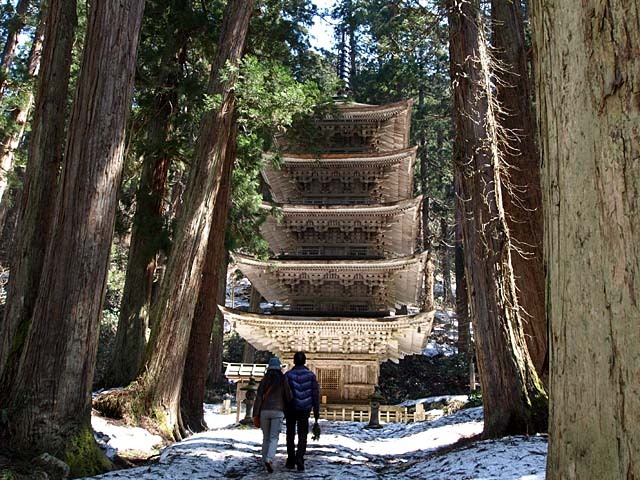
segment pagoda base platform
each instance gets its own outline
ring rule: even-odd
[[[307,366],[316,373],[320,387],[322,403],[338,403],[357,404],[368,403],[378,381],[380,370],[380,362],[375,358],[369,358],[355,359],[347,354],[340,356],[335,356],[331,358],[319,358],[315,355],[308,355],[307,360]],[[294,365],[292,356],[290,365]]]

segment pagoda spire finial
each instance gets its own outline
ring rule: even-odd
[[[346,41],[346,29],[344,25],[341,25],[340,36],[341,36],[339,46],[337,70],[337,75],[343,82],[343,88],[337,92],[337,97],[345,98],[349,96],[350,92],[350,69],[348,63],[348,45]]]

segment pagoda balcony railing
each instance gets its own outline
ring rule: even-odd
[[[302,204],[305,205],[371,205],[379,203],[376,199],[369,196],[365,197],[332,196],[312,197],[307,196],[302,198]],[[288,200],[294,203],[297,199],[290,197]]]
[[[312,312],[321,312],[324,314],[331,312],[333,316],[338,316],[343,313],[358,313],[362,314],[373,313],[378,314],[382,312],[389,312],[389,307],[385,304],[373,304],[365,301],[359,302],[341,302],[303,302],[282,306],[276,310],[283,312],[287,311]]]
[[[376,310],[372,310],[368,307],[363,306],[362,308],[354,309],[341,309],[335,308],[328,310],[324,310],[304,305],[299,308],[295,306],[290,306],[275,308],[264,312],[269,313],[283,315],[317,317],[317,316],[347,318],[351,317],[356,318],[360,318],[364,316],[372,318],[380,318],[387,317],[392,313],[388,308]]]
[[[306,258],[311,257],[315,258],[338,259],[360,259],[364,258],[379,259],[383,258],[378,249],[372,247],[362,246],[302,246],[293,254],[288,255],[286,254],[281,257],[286,258],[294,258],[292,257]]]

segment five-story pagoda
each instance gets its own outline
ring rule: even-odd
[[[416,149],[409,147],[411,100],[382,106],[338,102],[334,111],[316,120],[314,124],[322,139],[322,154],[294,154],[291,142],[278,170],[267,161],[262,173],[280,215],[270,217],[261,228],[273,254],[271,260],[263,261],[240,255],[234,257],[236,264],[265,299],[281,306],[266,314],[254,314],[223,309],[226,318],[242,337],[258,349],[271,351],[291,364],[295,351],[306,351],[309,367],[317,373],[322,395],[330,402],[355,403],[366,402],[378,380],[380,363],[387,360],[397,361],[406,355],[422,353],[431,330],[434,312],[406,314],[420,303],[427,255],[417,251],[421,198],[413,198],[413,171]],[[264,203],[263,208],[271,210],[273,205]]]

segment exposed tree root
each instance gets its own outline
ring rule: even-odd
[[[162,437],[165,442],[170,443],[181,440],[187,436],[167,425],[165,416],[153,408],[143,395],[143,390],[136,382],[125,388],[106,392],[93,399],[92,408],[106,418],[123,421],[127,425],[138,426]]]

